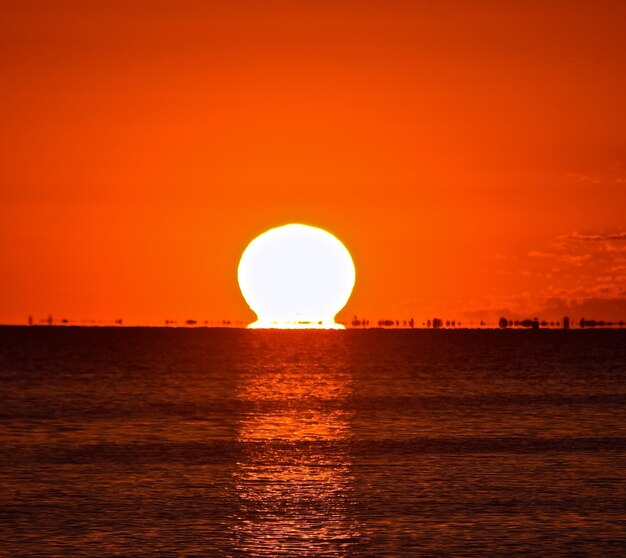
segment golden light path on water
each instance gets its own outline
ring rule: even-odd
[[[235,526],[238,549],[250,556],[303,555],[343,556],[359,537],[353,510],[351,459],[345,442],[351,437],[350,426],[351,412],[345,409],[345,400],[350,397],[352,380],[349,374],[327,374],[310,364],[281,367],[275,370],[244,375],[239,387],[238,398],[250,411],[239,424],[239,440],[246,448],[243,459],[238,463],[234,477],[235,489],[240,501],[241,518]]]

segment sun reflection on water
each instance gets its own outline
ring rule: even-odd
[[[351,414],[344,403],[351,394],[351,376],[334,372],[331,377],[314,368],[295,365],[273,371],[247,375],[240,385],[238,396],[246,411],[240,424],[239,439],[244,450],[233,477],[240,504],[240,516],[236,529],[237,546],[239,550],[253,556],[270,556],[283,555],[342,556],[357,542],[358,534],[353,510],[351,459],[349,448]]]

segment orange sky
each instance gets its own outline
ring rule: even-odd
[[[24,323],[27,316],[108,319],[123,317],[127,323],[163,323],[164,319],[254,320],[237,289],[236,267],[247,242],[267,228],[298,221],[327,228],[347,244],[357,265],[357,287],[340,319],[357,314],[370,317],[491,319],[499,316],[560,318],[563,314],[610,319],[626,318],[626,4],[622,1],[504,2],[344,2],[338,1],[188,2],[35,2],[20,0],[0,4],[0,323]]]

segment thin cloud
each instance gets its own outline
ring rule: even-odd
[[[596,242],[611,241],[622,241],[626,240],[626,232],[608,233],[603,233],[587,234],[575,232],[568,236],[569,240],[590,241]]]
[[[564,262],[580,265],[583,263],[592,259],[592,255],[590,254],[574,255],[564,254],[560,256],[559,255],[559,259]]]
[[[534,250],[535,251],[530,251],[527,255],[532,258],[555,258],[563,262],[568,263],[580,265],[581,264],[592,259],[592,254],[582,254],[578,255],[568,254],[562,254],[538,251]]]

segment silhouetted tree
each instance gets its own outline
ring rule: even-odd
[[[507,318],[504,317],[500,317],[498,324],[501,329],[504,329],[508,327],[508,322]]]

